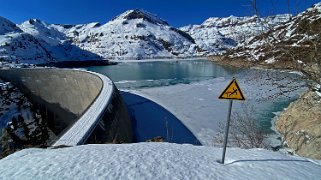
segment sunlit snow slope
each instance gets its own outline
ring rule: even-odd
[[[11,178],[20,179],[122,179],[203,179],[268,179],[321,179],[320,169],[321,171],[320,161],[313,161],[308,159],[286,155],[261,149],[252,149],[248,150],[233,148],[228,148],[224,165],[217,162],[221,157],[221,149],[210,147],[172,144],[166,143],[137,143],[139,144],[99,145],[88,145],[57,149],[25,149],[7,157],[0,161],[0,178],[5,179]]]

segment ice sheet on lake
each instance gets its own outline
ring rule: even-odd
[[[228,100],[219,100],[218,97],[231,80],[231,77],[222,77],[190,84],[180,84],[172,86],[160,87],[135,90],[128,90],[131,92],[153,100],[170,111],[188,127],[200,141],[204,145],[213,145],[213,137],[216,136],[220,129],[219,124],[220,120],[225,123],[228,109]],[[253,75],[258,75],[248,72],[244,72],[236,75],[240,86],[245,96],[246,101],[234,101],[233,108],[233,112],[239,111],[242,104],[254,107],[254,113],[256,117],[269,116],[273,116],[273,112],[283,110],[273,107],[278,103],[292,100],[304,89],[293,91],[287,94],[291,99],[281,98],[269,98],[271,95],[279,93],[280,89],[273,85],[273,82],[264,80],[263,77],[259,78],[254,78]],[[283,83],[287,85],[290,80],[283,80]],[[258,70],[259,73],[262,70]]]

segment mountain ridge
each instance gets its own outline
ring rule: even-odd
[[[291,20],[292,16],[287,14],[273,16],[262,18],[255,16],[240,17],[232,16],[223,18],[213,17],[206,19],[201,25],[190,25],[179,28],[172,27],[164,20],[153,14],[141,9],[135,9],[126,11],[104,24],[96,22],[85,24],[68,25],[60,24],[50,24],[37,19],[30,19],[17,26],[8,20],[0,22],[6,22],[5,27],[0,34],[0,59],[8,61],[19,61],[24,62],[26,58],[23,57],[23,53],[28,54],[28,51],[21,51],[19,56],[14,56],[14,52],[8,53],[8,49],[3,47],[9,43],[11,29],[16,33],[23,33],[28,34],[36,39],[41,46],[35,49],[45,49],[46,53],[40,53],[37,59],[44,58],[41,62],[52,61],[80,60],[123,59],[139,59],[187,57],[193,57],[215,55],[223,54],[229,50],[247,43],[256,36],[266,32],[283,24]],[[33,63],[38,63],[41,61],[36,61]],[[258,23],[258,21],[267,23]]]
[[[320,83],[320,68],[321,70],[320,62],[321,56],[320,52],[321,46],[320,38],[321,34],[320,28],[321,22],[321,3],[318,3],[310,8],[294,17],[288,22],[251,39],[241,45],[231,49],[224,55],[226,59],[244,59],[260,65],[273,67],[276,68],[283,68],[299,70],[313,80]]]

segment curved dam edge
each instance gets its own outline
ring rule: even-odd
[[[128,114],[127,108],[125,107],[118,90],[113,83],[107,76],[92,72],[83,70],[71,69],[43,68],[38,68],[34,69],[6,69],[0,70],[0,77],[16,86],[25,94],[29,97],[36,107],[41,108],[45,112],[47,123],[53,125],[49,126],[57,130],[56,133],[57,139],[51,143],[51,146],[58,146],[63,145],[68,146],[72,146],[84,144],[98,126],[105,123],[106,135],[110,140],[119,139],[123,142],[132,142],[132,132],[131,121]]]
[[[109,103],[113,92],[115,90],[113,84],[113,83],[110,79],[103,75],[96,73],[88,71],[80,70],[83,72],[89,73],[98,76],[102,81],[102,87],[98,95],[94,101],[89,107],[83,115],[77,120],[73,126],[56,141],[53,145],[54,146],[58,146],[62,145],[71,146],[83,144],[92,132],[99,122],[100,119],[102,115],[102,113],[97,113],[99,112],[103,112]]]

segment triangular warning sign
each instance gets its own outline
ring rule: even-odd
[[[219,99],[223,99],[240,100],[245,100],[245,98],[235,78],[233,78],[233,79],[230,83],[221,94],[219,97]]]

